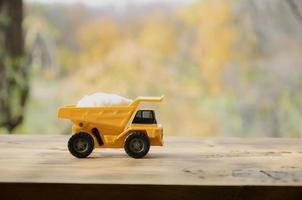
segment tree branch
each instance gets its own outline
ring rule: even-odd
[[[299,9],[297,4],[296,4],[295,0],[289,0],[285,1],[287,2],[289,6],[292,11],[293,14],[299,23],[302,25],[302,14]]]

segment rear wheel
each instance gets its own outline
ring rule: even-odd
[[[145,134],[139,132],[135,132],[128,135],[125,140],[124,147],[125,150],[128,155],[134,158],[141,158],[145,156],[148,152],[150,148],[150,146],[148,138]]]
[[[92,137],[92,136],[87,133],[83,132],[79,132],[71,136],[71,137],[68,142],[68,148],[71,154],[76,157],[79,158],[84,158],[90,155],[94,148],[94,141]]]

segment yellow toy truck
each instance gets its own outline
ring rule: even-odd
[[[124,148],[128,155],[134,158],[142,158],[148,153],[150,146],[163,146],[163,129],[161,125],[157,123],[154,110],[138,110],[140,103],[145,102],[159,102],[163,100],[163,96],[160,97],[141,97],[137,98],[128,105],[101,106],[97,107],[77,107],[74,105],[65,106],[58,109],[58,118],[69,119],[73,123],[72,128],[72,135],[68,142],[68,149],[73,156],[80,158],[84,158],[90,155],[94,148]]]

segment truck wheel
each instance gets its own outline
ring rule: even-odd
[[[125,150],[128,155],[134,158],[141,158],[145,156],[148,152],[150,147],[150,144],[148,138],[145,134],[139,132],[135,132],[128,135],[125,140],[124,147]]]
[[[79,132],[71,136],[71,137],[68,142],[68,148],[71,154],[76,157],[79,158],[84,158],[90,155],[94,148],[94,141],[92,137],[92,136],[87,133],[83,132]]]

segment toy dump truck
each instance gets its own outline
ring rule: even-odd
[[[154,110],[138,110],[139,106],[142,102],[161,102],[164,96],[161,97],[141,97],[137,98],[128,105],[118,106],[120,105],[92,107],[76,107],[75,105],[65,106],[58,109],[58,118],[69,119],[73,123],[72,128],[72,135],[68,142],[68,148],[71,154],[79,158],[84,158],[90,155],[94,148],[124,148],[128,155],[134,158],[139,158],[143,157],[148,153],[150,146],[163,146],[163,129],[160,124],[157,124]]]

